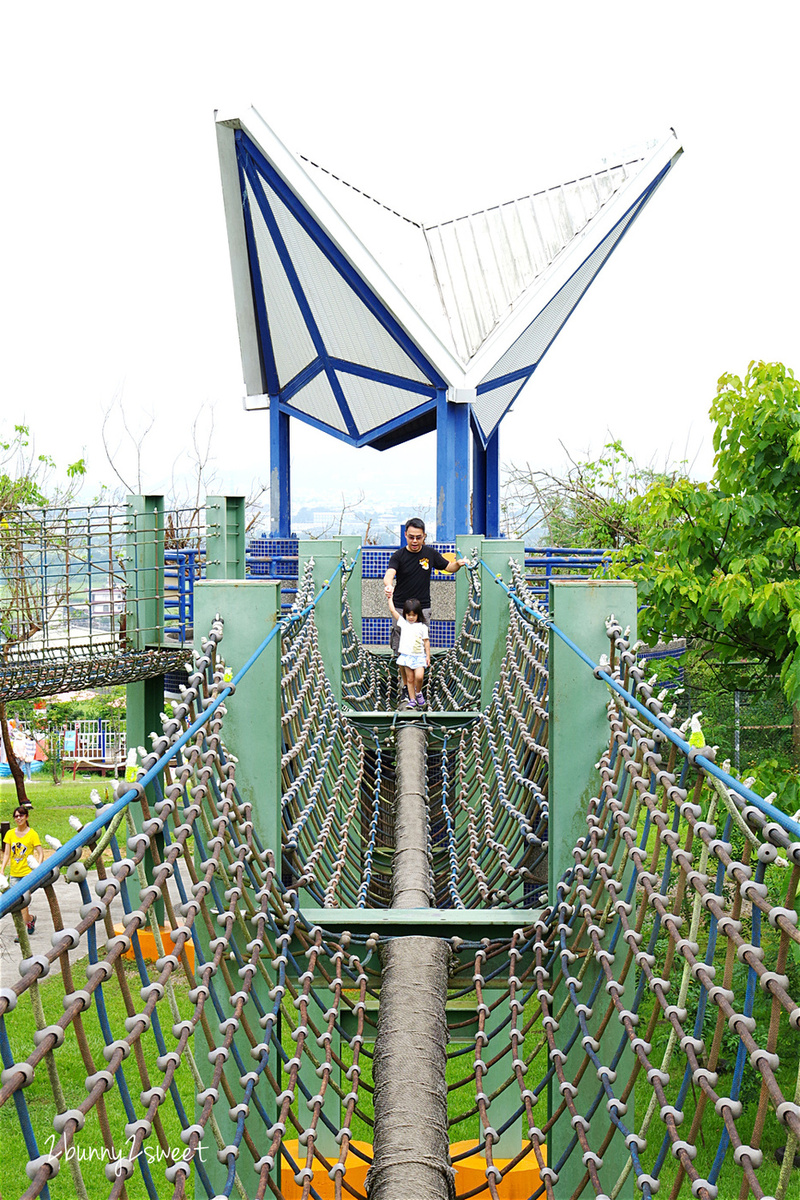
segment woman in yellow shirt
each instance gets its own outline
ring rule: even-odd
[[[37,832],[29,826],[27,809],[20,805],[14,811],[15,830],[10,830],[5,834],[3,857],[0,872],[4,874],[10,862],[10,877],[12,882],[25,876],[32,871],[27,859],[32,854],[39,865],[43,860],[44,852]],[[28,907],[20,911],[26,924],[28,934],[33,934],[37,919],[31,917]]]

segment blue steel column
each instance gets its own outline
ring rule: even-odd
[[[469,422],[470,408],[468,404],[448,403],[445,390],[441,390],[437,396],[437,471],[436,542],[453,542],[457,535],[469,532]]]
[[[500,538],[500,481],[499,426],[489,438],[484,452],[485,460],[485,533],[488,538]]]
[[[271,395],[269,412],[270,426],[270,532],[273,537],[289,537],[291,532],[291,486],[290,463],[290,417],[280,410],[278,398]]]
[[[486,530],[486,454],[476,433],[473,430],[472,439],[472,519],[471,523],[473,532],[482,536],[488,536]]]
[[[488,440],[484,450],[477,435],[473,432],[473,450],[472,454],[473,474],[472,501],[472,529],[489,538],[500,538],[500,484],[499,461],[499,426]]]

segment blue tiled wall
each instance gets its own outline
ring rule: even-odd
[[[382,618],[362,618],[362,641],[367,645],[377,645],[388,644],[391,630],[392,621],[390,617]],[[448,648],[454,644],[455,633],[453,621],[432,620],[430,628],[430,640],[432,648]]]

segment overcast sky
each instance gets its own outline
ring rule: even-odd
[[[2,191],[2,328],[0,433],[23,419],[34,428],[38,447],[65,463],[86,453],[93,483],[116,484],[99,439],[104,411],[118,399],[134,431],[156,418],[147,443],[146,491],[168,490],[172,470],[182,471],[193,419],[214,407],[217,490],[239,493],[268,472],[267,414],[246,414],[214,132],[214,113],[254,105],[285,143],[413,218],[439,219],[556,184],[674,126],[686,152],[579,306],[501,428],[501,459],[557,468],[564,460],[561,441],[573,455],[598,451],[611,432],[642,459],[690,458],[699,477],[711,472],[709,407],[722,372],[743,373],[752,358],[779,359],[800,370],[798,307],[797,5],[793,3],[562,3],[510,2],[301,3],[64,2],[5,5],[1,71],[5,184]],[[433,435],[391,452],[355,451],[293,421],[294,495],[334,500],[363,486],[368,500],[430,504],[436,482]],[[133,458],[121,448],[116,459],[124,475],[134,475]],[[122,435],[117,417],[109,434],[114,447]]]

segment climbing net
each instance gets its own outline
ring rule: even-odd
[[[674,1197],[681,1194],[684,1179],[694,1197],[765,1195],[759,1169],[774,1182],[774,1195],[786,1196],[800,1127],[800,1003],[797,890],[800,879],[800,830],[795,822],[714,765],[712,748],[690,746],[673,727],[674,712],[664,712],[666,692],[659,696],[614,618],[609,621],[610,655],[594,672],[609,684],[609,748],[598,763],[602,787],[589,806],[585,833],[574,846],[574,867],[559,881],[548,927],[552,954],[537,994],[561,1107],[550,1119],[569,1121],[570,1137],[554,1171],[578,1155],[585,1171],[581,1183],[600,1194],[603,1159],[623,1140],[627,1149],[611,1196],[621,1192],[630,1173],[644,1197],[652,1196],[666,1177]],[[780,1171],[771,1152],[785,1150]]]
[[[184,669],[189,653],[185,644],[191,640],[192,586],[201,561],[200,542],[204,534],[203,509],[176,509],[146,516],[131,505],[100,505],[15,508],[0,525],[0,623],[3,633],[0,661],[0,694],[6,702],[91,687],[114,686]],[[157,538],[156,524],[163,526]]]
[[[34,954],[19,908],[33,901],[25,892],[12,908],[22,954],[17,983],[0,991],[0,1051],[4,1066],[0,1099],[4,1152],[27,1172],[27,1196],[78,1194],[184,1195],[192,1180],[208,1195],[307,1195],[331,1180],[336,1191],[365,1196],[364,1176],[371,1159],[372,1119],[371,1052],[380,997],[377,935],[346,932],[332,937],[302,918],[298,889],[284,886],[275,854],[259,838],[251,807],[236,789],[236,763],[224,749],[223,728],[230,692],[220,651],[222,624],[214,624],[181,697],[143,761],[141,778],[50,860],[35,893],[47,899],[52,930],[50,950]],[[455,1132],[468,1130],[482,1103],[471,1066],[462,1080],[465,1047],[484,1044],[487,1022],[472,968],[491,963],[489,987],[496,985],[497,964],[517,962],[504,946],[453,941],[464,962],[453,974],[453,999],[462,1006],[453,1030],[454,1095],[468,1094],[452,1115]],[[307,585],[283,630],[283,717],[289,715],[302,688],[300,662],[310,662],[308,694],[324,695],[313,622],[299,614]],[[293,805],[302,788],[284,791],[284,847],[289,860],[298,826]],[[325,749],[314,745],[309,723],[303,750],[294,758],[313,762]],[[69,925],[64,916],[72,888],[80,894],[80,919]],[[460,1153],[465,1162],[487,1142],[475,1129]],[[304,730],[290,731],[285,722],[284,746],[298,744]],[[155,963],[143,954],[148,936],[156,947]],[[471,994],[475,1005],[471,1027],[467,1015]],[[509,1013],[521,1037],[517,1011]]]
[[[481,591],[480,574],[474,561],[467,571],[468,589],[468,601],[458,634],[453,646],[442,656],[433,658],[428,685],[428,694],[431,707],[439,711],[458,711],[477,708],[480,701],[480,659]]]
[[[504,663],[492,702],[478,720],[443,735],[432,725],[428,755],[428,798],[430,813],[430,851],[437,902],[445,907],[526,906],[539,902],[546,887],[547,645],[538,626],[516,611],[511,614]],[[337,707],[320,655],[314,614],[312,564],[301,579],[293,611],[297,616],[284,636],[282,663],[283,789],[284,859],[294,882],[326,907],[382,907],[389,904],[393,835],[395,726],[358,729]],[[474,581],[459,641],[441,661],[462,674],[461,681],[447,685],[445,664],[438,667],[428,690],[433,708],[443,695],[447,712],[460,698],[472,706],[480,686],[479,653],[480,589]],[[393,662],[361,649],[366,687],[356,694],[354,674],[348,690],[343,672],[343,695],[354,709],[390,692],[385,681],[397,674]]]
[[[547,889],[547,727],[547,644],[540,627],[514,608],[510,614],[505,656],[490,704],[477,718],[458,731],[431,731],[428,753],[430,822],[437,904],[459,908],[484,907],[531,907],[542,903]]]
[[[192,1186],[209,1196],[365,1196],[374,1121],[372,1055],[380,1004],[380,937],[356,919],[358,909],[379,907],[381,849],[391,848],[390,734],[359,731],[338,712],[325,679],[313,616],[313,584],[305,577],[292,613],[281,626],[283,847],[264,843],[252,804],[241,796],[223,734],[228,705],[242,702],[226,679],[219,620],[204,641],[184,691],[143,760],[141,778],[41,868],[33,896],[48,900],[51,949],[34,954],[19,909],[33,898],[25,892],[10,906],[22,953],[17,982],[0,989],[0,1126],[8,1179],[27,1173],[26,1195],[184,1195]],[[609,621],[609,657],[595,671],[609,689],[609,740],[582,833],[550,906],[540,903],[547,818],[546,621],[516,583],[507,654],[492,703],[478,721],[440,737],[427,790],[438,901],[454,909],[479,907],[486,919],[481,938],[454,935],[448,994],[448,1117],[455,1195],[501,1197],[505,1178],[515,1171],[525,1196],[653,1195],[660,1185],[676,1196],[788,1195],[800,1123],[797,886],[800,879],[800,832],[792,821],[715,766],[710,750],[686,744],[617,624]],[[331,911],[353,909],[351,928],[336,932],[303,916],[307,899]],[[523,902],[520,927],[491,933],[494,917]],[[79,918],[65,917],[73,889],[80,895]],[[144,957],[147,937],[156,945],[156,961]]]
[[[399,698],[397,669],[390,657],[370,652],[365,646],[355,628],[345,578],[342,589],[342,701],[353,709],[361,711],[386,710],[396,707]]]
[[[284,832],[284,863],[297,887],[307,890],[316,903],[329,907],[365,907],[387,903],[387,890],[376,869],[378,845],[388,845],[391,833],[391,773],[384,768],[384,747],[377,733],[364,737],[343,715],[332,693],[319,649],[313,605],[313,561],[300,581],[291,620],[284,635],[281,664],[282,718],[282,820]]]
[[[476,708],[480,697],[480,624],[481,614],[479,573],[474,563],[468,573],[468,602],[455,643],[442,655],[435,655],[425,684],[430,708],[439,711],[458,711]],[[390,656],[369,651],[363,644],[355,629],[345,581],[343,585],[342,614],[342,696],[344,704],[356,711],[383,711],[395,708],[400,699],[397,666]]]
[[[66,691],[115,686],[186,669],[188,653],[186,647],[143,649],[122,648],[110,643],[71,647],[68,652],[57,649],[17,654],[14,659],[4,662],[0,668],[1,690],[4,701],[9,701],[41,696],[52,696]]]
[[[183,695],[143,763],[143,779],[123,796],[54,857],[38,889],[47,899],[52,925],[51,950],[34,955],[19,909],[32,900],[26,892],[12,908],[22,953],[17,983],[0,989],[0,1050],[4,1067],[0,1092],[4,1154],[22,1165],[30,1181],[25,1196],[65,1194],[95,1195],[105,1182],[109,1194],[183,1195],[193,1174],[207,1195],[280,1193],[276,1180],[311,1170],[297,1159],[311,1160],[328,1090],[344,1108],[331,1132],[342,1135],[326,1171],[345,1161],[356,1107],[370,965],[375,969],[374,943],[351,949],[302,926],[296,891],[283,887],[273,850],[261,845],[250,806],[236,790],[235,763],[224,750],[222,731],[230,687],[224,684],[224,663],[217,652],[223,629],[219,623],[210,632]],[[80,921],[66,928],[61,908],[71,887],[80,892]],[[143,955],[144,934],[153,938],[159,956],[152,964]],[[348,1079],[345,1088],[328,1080],[334,1068]],[[160,924],[162,904],[172,931],[167,937]],[[245,1183],[240,1151],[252,1159]],[[338,1049],[343,1036],[346,1062]]]

